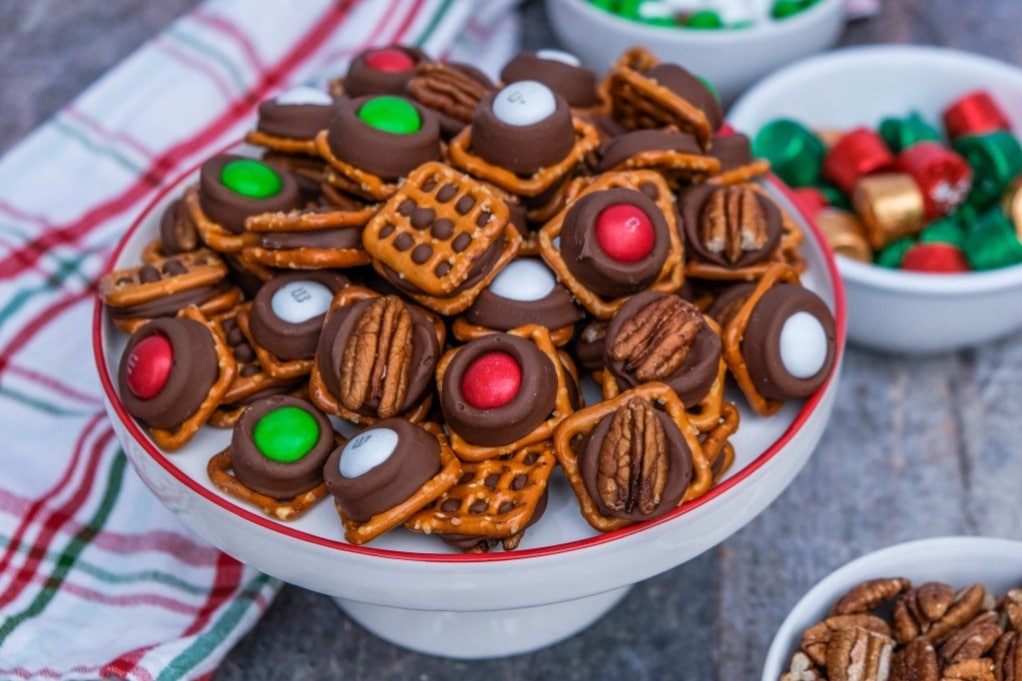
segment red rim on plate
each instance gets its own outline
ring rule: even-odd
[[[201,485],[171,462],[166,454],[155,445],[126,411],[113,384],[104,354],[104,305],[98,297],[95,302],[92,329],[93,354],[102,387],[115,413],[131,435],[158,464],[195,494],[221,508],[263,528],[303,542],[309,542],[340,551],[386,559],[441,563],[474,563],[530,559],[554,555],[593,547],[644,531],[680,517],[720,496],[742,483],[773,458],[799,431],[816,410],[826,391],[835,380],[843,356],[846,333],[846,317],[844,291],[833,254],[826,245],[825,238],[813,222],[802,212],[790,191],[777,177],[770,175],[768,180],[800,215],[820,248],[834,296],[834,309],[837,337],[834,369],[823,386],[807,399],[784,433],[756,458],[734,475],[714,486],[703,496],[682,505],[661,517],[595,536],[563,543],[528,549],[477,554],[455,553],[425,553],[376,548],[318,536],[275,521],[248,509],[236,505],[225,497]],[[169,193],[179,189],[185,180],[196,172],[197,168],[189,171],[160,191],[141,213],[117,244],[104,269],[107,273],[113,269],[129,240]]]

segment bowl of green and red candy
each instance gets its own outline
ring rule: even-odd
[[[586,0],[592,5],[622,18],[654,26],[700,30],[731,29],[746,29],[766,22],[781,21],[797,15],[817,4],[820,0]]]

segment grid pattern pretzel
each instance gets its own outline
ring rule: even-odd
[[[542,168],[528,177],[523,177],[511,171],[488,162],[471,151],[471,126],[467,126],[451,140],[448,153],[452,165],[474,176],[519,196],[536,196],[551,188],[558,181],[568,177],[587,154],[594,150],[599,144],[598,132],[592,125],[577,117],[573,117],[573,125],[575,141],[571,151],[558,163]]]
[[[476,462],[463,462],[461,476],[456,484],[442,494],[435,503],[412,516],[406,523],[407,529],[428,534],[443,533],[478,536],[480,541],[495,539],[514,539],[514,546],[532,519],[538,505],[547,488],[547,483],[556,461],[549,441],[523,448],[502,457]]]
[[[217,284],[227,276],[227,267],[220,257],[208,248],[159,258],[139,266],[112,271],[102,276],[98,284],[98,294],[105,304],[111,307],[128,307],[148,302],[171,294]],[[142,278],[142,270],[147,267],[158,269],[160,276],[158,280],[146,282]],[[175,272],[177,266],[184,267],[184,272]]]
[[[218,375],[198,409],[175,429],[150,428],[149,432],[153,440],[158,446],[167,451],[176,451],[185,445],[197,432],[200,426],[204,424],[220,403],[227,390],[233,381],[237,371],[237,365],[216,325],[204,316],[196,306],[188,306],[178,313],[178,317],[199,322],[208,329],[212,337],[218,365]]]
[[[454,454],[440,426],[434,423],[424,423],[419,426],[435,437],[440,445],[440,471],[415,492],[411,497],[389,509],[375,515],[363,523],[359,523],[345,516],[336,503],[335,507],[345,529],[345,539],[353,544],[365,544],[388,530],[404,523],[416,513],[439,498],[442,494],[456,484],[462,475],[462,464]]]
[[[656,280],[646,289],[666,293],[675,293],[684,283],[683,246],[679,234],[675,207],[670,190],[658,172],[647,170],[603,173],[587,185],[580,185],[576,198],[541,228],[538,235],[540,255],[583,307],[598,319],[609,320],[629,296],[624,296],[608,300],[591,291],[573,275],[554,242],[560,235],[564,219],[574,202],[591,193],[617,187],[622,187],[639,191],[642,185],[650,183],[657,188],[657,197],[653,200],[663,214],[666,223],[669,246],[666,258]]]
[[[353,423],[363,425],[370,425],[381,419],[349,410],[328,388],[319,369],[319,363],[313,359],[308,386],[310,400],[325,413],[340,417]],[[340,309],[348,307],[360,301],[380,297],[380,293],[367,288],[355,285],[348,285],[336,293],[324,319],[324,326],[328,323],[331,315]],[[432,404],[432,396],[428,394],[422,402],[409,410],[396,416],[414,423],[419,423],[425,420]],[[446,336],[446,328],[442,320],[424,310],[420,311],[432,321],[439,347],[443,348]]]
[[[312,371],[313,359],[283,360],[257,342],[252,335],[249,322],[251,307],[251,301],[240,305],[234,318],[238,327],[253,349],[260,365],[269,376],[279,379],[293,379],[308,375]]]
[[[551,340],[549,332],[546,328],[538,325],[525,325],[505,332],[529,340],[549,359],[554,368],[557,386],[554,406],[550,416],[531,432],[512,442],[504,445],[494,446],[475,445],[467,441],[456,433],[451,432],[449,436],[452,448],[463,461],[476,462],[508,454],[524,447],[550,439],[557,425],[573,411],[568,391],[565,364]],[[454,348],[443,355],[438,362],[436,371],[438,392],[443,394],[443,381],[446,370],[455,355],[462,348]]]
[[[399,274],[408,282],[429,296],[448,296],[464,283],[476,261],[499,239],[505,239],[505,248],[517,248],[521,239],[512,226],[514,237],[508,232],[510,213],[506,204],[481,183],[441,163],[431,162],[422,165],[412,172],[402,187],[367,224],[363,232],[363,243],[376,264],[383,264]],[[450,229],[447,234],[436,227],[439,221]],[[426,224],[415,225],[415,219],[422,219]],[[457,208],[471,203],[467,210]]]
[[[322,483],[309,490],[288,499],[280,500],[258,492],[248,487],[231,472],[231,461],[230,448],[228,447],[211,457],[207,464],[207,474],[213,485],[226,494],[258,508],[267,515],[283,521],[295,520],[303,515],[328,494],[326,484]]]
[[[713,476],[710,461],[705,454],[696,429],[689,420],[684,406],[673,390],[663,383],[650,382],[621,393],[616,397],[579,410],[563,421],[554,433],[554,452],[578,500],[582,516],[593,528],[603,532],[607,532],[623,528],[636,522],[631,520],[603,515],[589,494],[583,481],[575,447],[584,435],[589,433],[606,417],[635,397],[660,405],[681,433],[692,455],[693,477],[679,504],[701,497],[709,490],[713,483]]]
[[[756,387],[741,351],[741,347],[752,310],[767,291],[777,283],[785,283],[800,284],[798,273],[793,269],[783,264],[775,263],[768,269],[757,283],[755,289],[736,311],[732,317],[723,324],[723,355],[730,371],[754,412],[761,416],[770,416],[783,406],[783,401],[769,399],[763,396]]]
[[[695,136],[700,146],[704,151],[710,148],[713,130],[705,113],[666,87],[643,75],[644,71],[658,64],[659,60],[643,48],[632,48],[621,57],[610,70],[601,86],[612,105],[612,116],[627,129],[663,128],[672,125]]]

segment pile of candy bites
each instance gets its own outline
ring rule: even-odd
[[[160,237],[147,246],[140,265],[106,274],[99,290],[114,324],[130,336],[121,359],[117,386],[124,405],[164,451],[180,449],[203,426],[233,428],[230,446],[209,459],[207,471],[216,487],[284,521],[331,496],[349,542],[361,544],[396,526],[433,535],[465,551],[514,548],[545,508],[547,482],[556,465],[564,470],[588,524],[604,532],[656,517],[706,493],[731,464],[739,410],[724,397],[730,375],[754,413],[763,416],[822,387],[835,360],[835,319],[820,297],[801,285],[800,229],[754,181],[768,166],[752,158],[747,137],[721,134],[721,109],[713,93],[697,77],[640,49],[626,52],[601,81],[564,53],[519,54],[504,67],[497,84],[469,65],[433,61],[416,49],[396,45],[363,51],[327,91],[302,86],[264,102],[247,141],[260,155],[219,154],[203,162],[198,179],[160,215]],[[579,383],[586,371],[602,391],[602,400],[585,406]]]

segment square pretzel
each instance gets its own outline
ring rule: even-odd
[[[315,139],[315,152],[327,162],[328,166],[324,174],[324,180],[338,189],[373,200],[384,201],[388,199],[396,193],[400,187],[401,181],[387,181],[379,176],[356,167],[336,157],[333,153],[327,140],[329,131],[321,130]]]
[[[266,213],[249,217],[245,222],[246,231],[261,234],[278,232],[309,233],[348,229],[359,230],[374,216],[379,207],[372,205],[363,205],[351,210],[339,208],[333,209],[311,209]],[[358,245],[347,248],[319,247],[309,246],[279,249],[267,247],[258,242],[244,248],[241,253],[250,260],[265,266],[286,269],[319,269],[330,268],[343,269],[369,264],[370,256],[362,246],[359,233]]]
[[[237,253],[247,246],[256,244],[258,240],[257,236],[249,232],[233,233],[209,218],[202,209],[198,194],[198,185],[193,185],[185,191],[185,202],[190,216],[195,225],[202,241],[210,248],[221,253]]]
[[[239,307],[235,315],[235,320],[239,329],[248,341],[255,353],[262,368],[269,376],[279,379],[293,379],[308,375],[311,372],[314,360],[312,358],[306,359],[283,360],[257,342],[252,335],[249,322],[251,307],[251,302],[246,302]]]
[[[554,242],[560,235],[565,217],[575,202],[588,194],[616,187],[622,187],[639,191],[642,185],[649,183],[657,187],[657,198],[652,200],[662,212],[667,226],[669,246],[666,258],[656,279],[647,289],[671,294],[680,289],[684,281],[683,252],[672,195],[664,179],[656,171],[641,170],[624,172],[611,172],[602,174],[586,185],[581,187],[573,200],[539,230],[539,245],[541,258],[550,266],[580,304],[598,319],[609,320],[629,296],[607,299],[596,294],[589,289],[573,275]]]
[[[636,521],[603,515],[587,491],[579,466],[576,448],[581,437],[591,432],[603,418],[610,415],[633,398],[638,397],[651,403],[662,405],[664,411],[680,431],[692,455],[693,477],[679,505],[702,496],[709,490],[713,483],[713,475],[709,459],[705,455],[697,430],[690,422],[684,406],[674,391],[663,383],[651,382],[620,393],[615,397],[577,411],[563,421],[554,433],[554,452],[578,500],[582,516],[593,528],[603,532],[613,531],[630,525]]]
[[[404,524],[410,530],[427,534],[444,533],[478,536],[481,541],[520,537],[534,516],[538,504],[546,491],[549,477],[556,462],[551,445],[548,441],[528,446],[500,457],[477,462],[462,462],[462,474],[456,484],[447,490],[430,506],[416,513]],[[452,510],[444,510],[454,504],[458,506]]]

